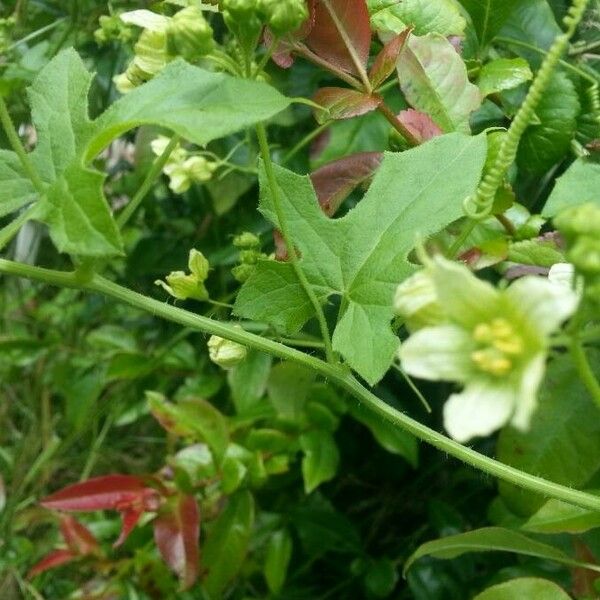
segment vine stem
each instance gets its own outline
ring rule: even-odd
[[[290,262],[301,285],[314,308],[325,346],[325,351],[328,362],[332,363],[336,362],[326,318],[321,304],[305,274],[299,262],[298,256],[291,236],[281,203],[279,187],[276,180],[266,132],[264,124],[259,124],[256,129],[262,158],[271,192],[273,204],[281,233],[284,240]]]
[[[161,318],[206,334],[219,336],[285,360],[292,361],[315,371],[334,384],[347,392],[383,419],[409,432],[419,439],[483,472],[519,487],[587,509],[600,511],[600,497],[570,488],[524,472],[481,454],[431,429],[387,404],[367,389],[344,367],[327,362],[269,339],[247,332],[231,323],[220,322],[150,298],[108,280],[96,274],[88,281],[80,282],[75,274],[51,270],[0,259],[0,273],[36,280],[44,283],[99,293]]]
[[[118,217],[117,222],[118,227],[122,229],[126,224],[140,205],[162,171],[173,151],[180,140],[180,136],[174,135],[169,142],[162,154],[155,160],[143,182],[130,202],[125,207]]]
[[[27,153],[21,141],[8,111],[4,98],[0,95],[0,121],[4,129],[10,144],[14,151],[17,155],[26,174],[31,181],[37,192],[42,196],[45,192],[45,187],[44,183],[31,162]]]

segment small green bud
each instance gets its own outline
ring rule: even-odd
[[[244,232],[233,239],[233,244],[236,248],[245,249],[254,249],[260,247],[260,239],[254,234],[250,232]]]
[[[129,25],[123,22],[119,15],[102,15],[99,19],[99,27],[94,33],[94,40],[100,45],[104,45],[112,41],[116,41],[122,43],[127,43],[133,39],[133,30]]]
[[[563,210],[554,220],[555,225],[565,237],[569,240],[581,235],[600,236],[600,207],[594,203],[591,202]]]
[[[397,287],[394,302],[394,310],[396,314],[404,319],[409,330],[415,331],[424,327],[437,325],[444,321],[444,316],[442,308],[438,300],[434,282],[430,274],[424,270],[416,273],[407,279]]]
[[[190,6],[176,13],[169,23],[167,30],[167,46],[169,54],[181,56],[187,60],[192,61],[211,52],[214,47],[213,31],[199,8],[195,6]]]
[[[298,29],[309,16],[305,0],[258,0],[258,6],[259,12],[263,18],[275,35],[280,36],[290,33]]]
[[[567,253],[568,260],[575,265],[576,269],[586,275],[591,275],[600,274],[600,239],[588,235],[584,235],[577,238],[575,242]]]
[[[254,271],[256,267],[255,265],[245,264],[240,264],[232,269],[231,272],[234,278],[240,283],[245,283],[250,277]]]
[[[208,342],[209,357],[212,362],[224,369],[228,370],[236,366],[245,360],[247,353],[246,347],[235,342],[213,335]]]
[[[257,0],[222,0],[220,5],[225,23],[228,28],[235,36],[246,54],[249,54],[253,52],[257,44],[263,27],[263,23],[258,13]]]

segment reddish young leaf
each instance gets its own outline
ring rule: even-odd
[[[420,144],[434,137],[441,135],[443,132],[439,126],[432,120],[430,116],[425,113],[412,109],[407,109],[399,113],[397,117],[400,122],[410,131]]]
[[[337,211],[344,200],[357,187],[372,177],[383,159],[383,152],[366,152],[345,157],[327,164],[314,172],[310,176],[322,209],[327,216],[333,216]]]
[[[410,28],[404,29],[404,31],[387,42],[376,58],[369,72],[369,79],[374,89],[378,87],[395,71],[397,62],[400,55],[411,32]]]
[[[371,32],[368,8],[365,0],[318,0],[315,7],[314,24],[305,41],[308,47],[323,59],[343,70],[356,75],[360,74],[356,61],[365,68],[368,60],[371,38]]]
[[[100,510],[116,510],[122,514],[123,528],[115,546],[121,545],[135,526],[144,512],[148,511],[152,512],[157,511],[161,503],[161,496],[157,490],[147,486],[144,478],[119,474],[99,477],[69,486],[44,499],[40,502],[44,507],[56,510],[80,512]]]
[[[69,515],[62,515],[60,522],[60,529],[63,537],[70,550],[77,555],[83,556],[95,553],[99,548],[99,543],[90,531],[83,525],[73,517]]]
[[[46,508],[67,511],[73,511],[122,510],[127,506],[143,501],[152,503],[153,497],[158,497],[157,491],[147,486],[143,478],[135,476],[117,474],[98,477],[69,486],[43,499],[40,504]]]
[[[370,95],[352,89],[332,87],[326,87],[317,91],[313,99],[318,104],[324,108],[315,112],[315,117],[318,122],[322,123],[330,119],[338,120],[351,118],[357,116],[376,110],[382,103],[382,98],[377,95]]]
[[[181,581],[183,589],[188,589],[195,583],[199,572],[199,531],[200,519],[197,502],[191,495],[180,495],[167,513],[163,512],[153,521],[155,542],[166,564],[177,574]]]
[[[70,562],[78,558],[78,556],[70,550],[64,549],[58,549],[51,552],[29,570],[27,577],[32,578],[46,571]]]

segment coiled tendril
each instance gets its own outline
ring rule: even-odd
[[[582,19],[589,0],[574,0],[563,21],[566,30],[555,39],[544,60],[531,86],[524,102],[515,117],[502,144],[495,162],[483,178],[474,194],[464,200],[464,210],[467,216],[474,220],[481,220],[487,218],[491,213],[496,193],[503,182],[510,165],[514,162],[522,135],[532,120],[535,111],[558,63]],[[592,101],[600,110],[600,98],[597,91]]]

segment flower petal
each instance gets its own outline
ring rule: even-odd
[[[575,311],[579,302],[579,297],[575,291],[564,286],[539,277],[527,276],[516,281],[505,291],[506,297],[510,299],[516,309],[540,332],[547,335],[558,329],[562,323],[570,317]]]
[[[489,283],[479,280],[465,265],[450,261],[442,257],[436,256],[431,267],[439,303],[448,316],[454,321],[464,326],[471,328],[480,323],[488,321],[497,316],[500,294]]]
[[[537,407],[537,393],[543,377],[545,369],[545,361],[546,357],[543,353],[539,353],[534,358],[527,366],[523,373],[514,414],[510,423],[520,430],[528,430],[531,418]]]
[[[462,393],[451,395],[444,407],[444,425],[451,437],[463,444],[475,436],[486,436],[503,427],[509,420],[513,411],[516,399],[516,390],[512,386],[488,379],[480,379],[469,384]]]
[[[474,369],[471,354],[474,348],[474,343],[469,333],[456,325],[443,325],[419,330],[403,343],[399,351],[399,355],[404,371],[413,376],[436,381],[441,380],[463,381],[473,374]]]

